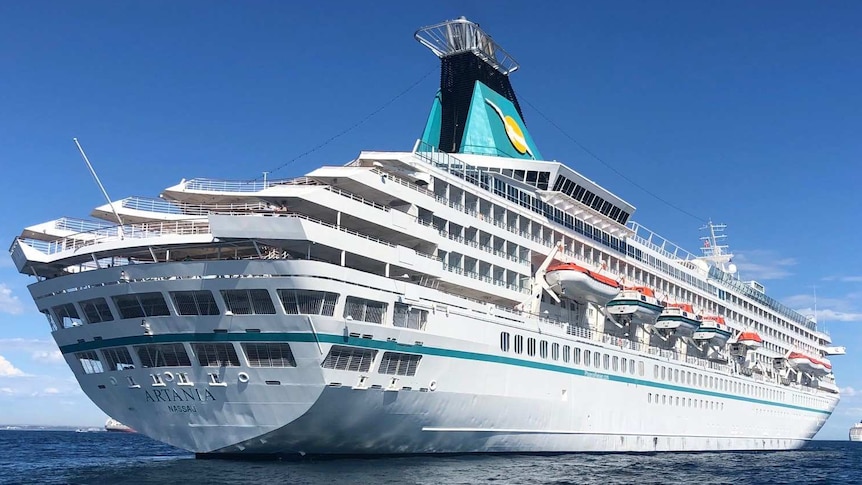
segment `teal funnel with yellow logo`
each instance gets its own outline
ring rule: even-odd
[[[416,39],[435,53],[441,60],[441,86],[434,100],[421,140],[424,146],[430,146],[444,152],[477,154],[526,159],[542,159],[525,126],[522,113],[508,75],[518,69],[517,63],[475,23],[460,18],[420,29],[415,34]]]

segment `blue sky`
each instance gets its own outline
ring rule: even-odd
[[[66,215],[82,217],[104,202],[71,141],[78,136],[113,198],[154,194],[186,177],[253,178],[284,165],[270,177],[296,177],[324,164],[345,164],[361,150],[408,150],[419,136],[438,83],[437,59],[411,38],[416,28],[463,15],[483,25],[523,66],[511,76],[532,135],[544,156],[565,162],[637,206],[634,219],[687,248],[697,250],[701,222],[660,202],[588,155],[544,118],[548,118],[618,171],[686,212],[725,223],[743,277],[764,282],[770,295],[810,313],[816,285],[820,320],[850,355],[832,358],[845,398],[818,437],[845,440],[848,426],[862,417],[862,338],[855,330],[862,319],[862,263],[855,253],[862,200],[858,195],[862,149],[862,64],[858,59],[860,4],[856,2],[399,2],[194,2],[37,1],[0,3],[0,199],[6,209],[0,225],[0,241],[10,244],[23,227]],[[99,425],[105,418],[78,389],[27,292],[30,279],[17,273],[8,257],[0,258],[0,405],[6,422]],[[358,122],[421,79],[415,87],[356,128],[303,158],[284,164]]]

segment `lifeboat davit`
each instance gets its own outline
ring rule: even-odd
[[[693,333],[692,338],[699,341],[706,341],[713,345],[721,347],[724,346],[732,335],[723,317],[721,316],[707,315],[702,318],[700,325],[697,330]]]
[[[701,317],[695,314],[691,304],[686,304],[672,303],[665,307],[656,320],[655,328],[668,330],[672,331],[674,335],[681,336],[690,336],[698,329],[701,324]]]
[[[621,286],[619,282],[612,278],[602,275],[573,263],[563,263],[549,266],[545,275],[546,282],[552,287],[559,287],[561,292],[570,299],[581,302],[585,301],[605,306],[619,291]]]
[[[787,357],[787,361],[790,366],[807,373],[816,376],[822,376],[831,373],[832,369],[831,363],[827,359],[823,358],[818,359],[799,352],[790,352]]]
[[[607,311],[618,321],[630,320],[633,324],[653,324],[664,307],[656,298],[653,290],[647,287],[639,286],[635,287],[626,287],[615,297],[606,304]]]
[[[754,331],[750,330],[746,330],[739,335],[736,342],[747,347],[750,349],[756,349],[762,347],[762,339],[758,333]]]

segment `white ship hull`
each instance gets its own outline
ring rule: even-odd
[[[849,435],[849,440],[855,442],[862,442],[862,424],[857,424],[850,428]]]
[[[487,452],[666,451],[781,449],[798,447],[813,436],[838,402],[785,388],[783,398],[766,399],[660,378],[680,372],[725,379],[729,390],[735,381],[753,384],[709,369],[601,343],[586,330],[545,326],[537,333],[535,322],[518,325],[473,317],[453,308],[430,315],[426,332],[315,315],[258,316],[244,321],[237,316],[213,316],[189,333],[180,332],[182,318],[150,318],[151,329],[161,342],[213,341],[214,329],[231,329],[217,339],[225,342],[289,341],[298,366],[294,368],[227,367],[141,368],[89,374],[75,372],[83,389],[100,408],[145,435],[197,453],[230,454],[357,454]],[[350,295],[372,291],[349,283],[359,272],[322,263],[301,261],[259,262],[211,262],[206,269],[213,274],[236,274],[241,264],[249,274],[314,274],[332,279],[284,278],[253,279],[255,287],[309,287]],[[365,372],[321,368],[331,345],[422,354],[415,376],[380,374],[374,366]],[[624,358],[638,361],[635,373],[552,359],[500,350],[501,331],[608,356],[608,363]],[[73,369],[80,368],[73,359],[74,351],[151,342],[136,320],[112,323],[113,337],[94,324],[76,328],[77,333],[56,332],[57,341]],[[218,278],[199,280],[165,280],[136,284],[136,291],[235,287],[236,279]],[[155,264],[163,275],[185,275],[203,267],[194,263]],[[365,284],[391,288],[392,280],[364,275]],[[187,373],[192,385],[184,386],[165,377]],[[414,296],[444,297],[434,290],[416,287]],[[209,383],[209,373],[218,373],[220,384]],[[153,373],[163,375],[162,384],[153,384]],[[87,272],[90,277],[116,269]],[[245,332],[251,324],[261,333]]]

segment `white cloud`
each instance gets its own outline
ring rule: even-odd
[[[781,279],[792,275],[791,268],[797,264],[794,258],[781,257],[773,251],[769,250],[748,250],[736,254],[733,261],[736,265],[740,273],[742,279],[752,279],[760,281]]]
[[[849,276],[830,276],[822,278],[825,281],[836,281],[850,283],[857,283],[862,282],[862,276],[858,275],[853,275]]]
[[[7,338],[0,338],[0,353],[5,351],[40,352],[42,351],[47,352],[57,350],[57,346],[52,340],[44,339]]]
[[[858,393],[858,391],[852,387],[848,386],[840,389],[842,397],[843,396],[849,397],[853,396],[856,396]]]
[[[0,283],[0,313],[19,314],[23,312],[24,306],[18,297],[12,294],[12,290],[7,285]]]
[[[829,322],[862,322],[862,313],[850,311],[846,312],[828,309],[818,308],[816,313],[817,317],[817,321],[822,323]],[[797,310],[800,314],[813,316],[815,313],[813,308],[802,308]]]
[[[17,368],[10,362],[4,357],[0,354],[0,376],[5,377],[21,377],[26,375],[24,372]]]
[[[45,363],[65,363],[62,353],[58,350],[49,350],[45,351],[34,351],[31,356],[33,360]]]

